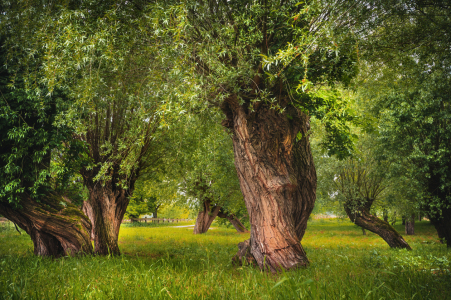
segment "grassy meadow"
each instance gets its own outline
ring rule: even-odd
[[[238,243],[248,238],[250,234],[237,234],[234,229],[213,225],[214,229],[203,235],[192,235],[192,228],[174,228],[188,223],[168,224],[157,226],[140,226],[122,225],[119,239],[122,255],[117,257],[106,257],[90,256],[55,259],[35,257],[32,252],[32,242],[26,234],[19,235],[12,226],[0,225],[0,299],[223,299],[451,299],[451,276],[450,271],[451,251],[438,242],[435,230],[427,221],[416,223],[416,236],[404,236],[414,251],[391,250],[381,238],[371,233],[363,237],[361,229],[346,220],[311,220],[302,243],[311,262],[310,267],[277,274],[268,274],[250,266],[238,267],[231,264],[231,258],[236,252]],[[402,232],[404,227],[400,225],[396,229]]]

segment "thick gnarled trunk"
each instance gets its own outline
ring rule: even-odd
[[[316,196],[316,174],[308,139],[309,119],[304,113],[290,105],[285,106],[285,112],[279,112],[258,101],[254,106],[254,111],[244,105],[240,105],[237,98],[233,96],[224,101],[222,108],[228,118],[223,121],[223,125],[231,129],[233,133],[235,164],[240,183],[241,190],[248,210],[251,227],[251,236],[249,242],[239,244],[240,249],[233,261],[239,262],[243,260],[254,261],[262,269],[268,269],[273,272],[283,269],[290,269],[308,265],[308,260],[306,254],[300,242],[305,232],[309,216],[313,208]]]
[[[212,223],[218,214],[221,208],[221,207],[216,205],[212,207],[211,205],[211,201],[207,200],[206,199],[203,203],[203,208],[198,214],[195,225],[193,233],[195,234],[199,234],[206,233],[210,227]]]
[[[0,202],[0,210],[1,214],[16,224],[30,235],[34,245],[34,254],[41,256],[49,256],[58,257],[66,255],[73,255],[81,253],[92,253],[92,245],[90,240],[91,224],[89,220],[78,207],[70,203],[69,199],[54,193],[48,193],[47,195],[40,198],[38,202],[27,195],[23,194],[21,198],[20,208],[13,208],[8,204]]]
[[[89,199],[83,204],[83,209],[87,214],[91,221],[92,225],[92,233],[91,235],[94,241],[95,251],[96,254],[105,255],[120,255],[120,250],[118,244],[118,237],[121,223],[123,219],[129,200],[129,194],[130,190],[126,190],[117,185],[108,182],[103,186],[99,183],[88,185],[89,193]]]
[[[351,221],[357,225],[378,235],[386,241],[388,245],[392,248],[403,248],[411,250],[411,248],[408,244],[398,232],[388,223],[369,213],[372,204],[372,200],[366,200],[365,206],[359,207],[353,207],[351,208],[349,204],[345,204],[344,208],[347,214]]]
[[[234,227],[239,233],[244,233],[249,232],[247,229],[241,222],[234,214],[225,213],[220,211],[218,214],[218,217],[222,218],[226,218]]]

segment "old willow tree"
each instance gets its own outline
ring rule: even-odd
[[[160,157],[158,139],[163,133],[162,129],[168,120],[169,114],[165,114],[161,104],[165,95],[164,86],[158,84],[163,72],[159,63],[153,60],[154,55],[152,47],[158,42],[148,35],[146,24],[140,22],[140,11],[133,2],[111,1],[96,2],[84,1],[77,5],[61,6],[56,17],[48,19],[45,27],[39,32],[38,41],[42,41],[45,52],[43,66],[43,78],[50,91],[54,88],[64,88],[67,94],[75,103],[57,120],[61,124],[67,124],[75,129],[74,137],[87,144],[89,162],[83,165],[79,171],[89,192],[89,198],[84,202],[83,210],[91,221],[95,252],[102,255],[120,253],[117,241],[121,222],[134,189],[134,185],[140,173],[156,163]]]
[[[56,257],[81,253],[92,253],[92,247],[90,239],[91,224],[88,218],[82,213],[80,203],[75,203],[67,197],[67,185],[84,149],[82,145],[71,137],[73,131],[66,126],[57,126],[53,123],[58,114],[67,108],[64,95],[44,96],[36,94],[27,84],[26,67],[20,64],[21,57],[18,52],[12,58],[4,49],[10,45],[8,30],[2,29],[0,57],[1,65],[0,76],[0,213],[28,233],[33,242],[35,255]],[[64,157],[67,163],[56,166],[51,163],[56,157]],[[2,19],[2,25],[8,24],[7,20]],[[19,46],[26,48],[26,41]],[[3,12],[2,17],[8,16]],[[57,173],[56,177],[51,173]]]
[[[305,5],[296,1],[188,1],[176,7],[166,23],[175,23],[174,36],[185,65],[192,67],[193,75],[184,82],[196,83],[201,89],[197,97],[207,105],[220,109],[226,115],[222,123],[232,136],[236,169],[249,215],[251,227],[251,239],[239,245],[239,260],[244,259],[255,262],[260,268],[274,271],[295,268],[308,265],[307,255],[300,243],[306,229],[307,221],[315,203],[316,175],[309,143],[309,115],[323,103],[320,98],[315,100],[306,93],[297,93],[295,89],[301,79],[308,77],[310,82],[342,80],[351,60],[326,50],[315,43],[314,28],[309,27],[310,22],[304,19]],[[266,59],[300,37],[304,40],[297,49],[298,53],[294,60],[283,65],[268,65]]]

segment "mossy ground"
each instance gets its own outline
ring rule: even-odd
[[[451,299],[451,276],[450,271],[451,251],[439,243],[434,228],[427,222],[416,223],[416,236],[403,236],[414,250],[391,250],[381,238],[371,233],[363,237],[361,229],[347,221],[321,220],[310,222],[303,243],[311,263],[310,267],[276,275],[268,274],[251,267],[236,267],[231,264],[231,258],[236,252],[238,243],[248,238],[250,234],[239,234],[233,229],[218,227],[203,235],[192,235],[192,228],[156,227],[122,227],[119,242],[123,256],[105,257],[91,256],[71,258],[53,259],[35,257],[32,253],[32,242],[24,233],[21,237],[13,228],[0,228],[0,299],[224,299],[430,299]],[[402,233],[403,227],[397,224],[396,229]]]

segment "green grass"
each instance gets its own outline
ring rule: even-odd
[[[439,243],[434,228],[426,222],[417,223],[415,228],[417,235],[404,237],[413,247],[413,251],[391,250],[382,239],[371,233],[364,237],[360,229],[348,221],[317,220],[310,223],[302,243],[311,262],[310,267],[274,275],[265,273],[253,267],[236,267],[231,264],[231,258],[236,252],[238,243],[248,238],[250,234],[238,234],[232,229],[217,227],[203,235],[192,235],[192,228],[154,227],[122,227],[119,242],[123,255],[118,257],[105,257],[91,256],[54,259],[35,257],[32,253],[32,243],[27,235],[20,236],[13,228],[0,228],[0,299],[441,299],[451,299],[451,278],[450,271],[451,252]],[[402,233],[403,226],[396,226]]]
[[[164,227],[179,226],[194,225],[194,222],[196,221],[186,221],[182,222],[158,222],[160,223],[152,222],[146,222],[148,223],[143,222],[125,223],[121,225],[121,228],[134,227]]]

